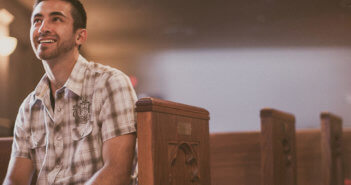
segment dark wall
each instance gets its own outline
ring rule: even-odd
[[[10,26],[10,36],[17,38],[18,42],[17,46],[14,53],[10,55],[8,73],[8,81],[5,85],[6,89],[2,87],[2,92],[6,92],[6,95],[1,97],[0,102],[0,116],[14,121],[16,117],[18,109],[21,103],[26,96],[33,90],[43,74],[44,73],[42,68],[41,63],[35,56],[31,47],[29,37],[30,23],[30,19],[31,11],[16,1],[10,0],[0,0],[0,9],[4,8],[16,17]]]

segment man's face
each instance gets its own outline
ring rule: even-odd
[[[34,8],[31,19],[31,24],[30,37],[32,46],[35,53],[38,58],[42,60],[46,60],[53,59],[65,54],[74,49],[75,46],[77,46],[75,40],[75,33],[73,30],[73,19],[71,13],[71,6],[68,2],[57,0],[51,0],[47,1],[42,1]]]

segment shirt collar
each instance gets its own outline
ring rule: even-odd
[[[85,73],[88,65],[88,61],[83,57],[80,54],[78,58],[78,59],[69,77],[64,86],[65,87],[75,93],[76,95],[81,96],[85,77]]]
[[[82,92],[83,84],[84,80],[85,72],[87,68],[88,62],[83,56],[79,55],[78,59],[70,75],[70,76],[66,82],[63,87],[64,87],[70,90],[76,94],[76,95],[81,96]],[[34,93],[35,97],[31,100],[34,100],[30,103],[33,105],[35,103],[37,99],[41,99],[42,100],[48,96],[50,95],[49,80],[46,74],[44,74],[42,78],[39,82],[34,91]]]
[[[47,73],[45,73],[39,82],[34,91],[34,96],[31,100],[30,104],[33,105],[35,104],[38,99],[42,100],[48,96],[50,92],[49,85],[49,80],[46,74]]]

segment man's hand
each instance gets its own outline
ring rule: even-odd
[[[33,165],[31,159],[14,157],[10,160],[7,174],[3,183],[3,185],[28,185],[32,182],[31,181],[34,171]]]
[[[130,182],[131,178],[130,178],[135,146],[136,140],[136,133],[131,134],[123,135],[108,140],[103,143],[103,149],[102,147],[104,165],[85,185],[128,185]]]

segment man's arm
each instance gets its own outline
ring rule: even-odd
[[[103,143],[103,149],[102,147],[104,165],[85,185],[128,185],[130,182],[131,178],[130,178],[135,146],[136,140],[136,133],[131,133],[133,134],[128,134],[112,138],[108,140]]]
[[[32,182],[31,181],[34,171],[33,165],[31,160],[26,158],[12,157],[9,163],[7,174],[3,183],[3,185],[28,185]]]

